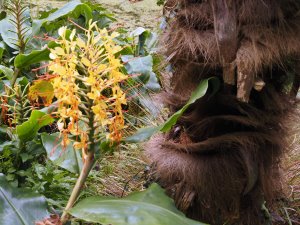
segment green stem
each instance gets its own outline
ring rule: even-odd
[[[16,1],[15,5],[16,7],[16,22],[17,20],[16,26],[18,38],[19,50],[19,54],[23,54],[25,51],[25,46],[24,37],[22,33],[22,25],[21,21],[22,17],[22,8],[21,1]]]
[[[18,149],[14,162],[15,168],[19,168],[22,162],[22,159],[20,158],[20,154],[26,152],[26,142],[25,142],[21,140],[19,140]]]
[[[74,188],[66,206],[62,216],[61,219],[62,224],[64,224],[68,221],[70,216],[69,217],[68,210],[73,206],[76,201],[78,197],[91,170],[93,166],[94,162],[94,154],[93,152],[89,152],[86,159],[81,172],[79,178],[78,178]]]
[[[20,73],[20,70],[17,68],[16,67],[12,78],[12,79],[10,83],[11,85],[11,89],[8,89],[7,94],[7,96],[10,96],[11,92],[12,88],[13,89],[17,79]]]
[[[90,99],[88,103],[88,109],[89,113],[88,118],[89,123],[88,124],[89,130],[88,139],[89,141],[88,152],[95,152],[95,142],[94,137],[95,133],[94,120],[94,114],[92,110],[93,102],[94,101]]]
[[[11,88],[13,88],[20,73],[20,70],[17,68],[15,68],[14,74],[12,79],[10,83],[11,83]]]
[[[18,38],[19,54],[23,54],[25,51],[25,47],[26,45],[24,41],[24,37],[22,33],[22,22],[21,24],[22,16],[22,8],[21,1],[16,1],[14,2],[15,6],[15,12],[14,12],[16,16],[16,27],[17,33],[16,31]],[[14,74],[12,79],[11,82],[11,88],[13,89],[17,79],[20,73],[20,70],[17,68],[15,68]],[[10,95],[11,91],[12,90],[8,90],[8,96]],[[14,10],[13,8],[12,10]]]
[[[88,122],[89,127],[89,131],[88,136],[89,141],[87,157],[85,159],[84,165],[79,177],[76,182],[75,186],[73,190],[63,213],[61,219],[62,224],[64,224],[68,221],[70,216],[69,217],[68,211],[75,203],[78,198],[86,180],[94,164],[95,143],[94,136],[94,131],[95,133],[94,126],[94,114],[91,108],[93,105],[93,101],[89,100],[88,104],[89,115],[88,113],[89,124]]]
[[[23,101],[22,94],[21,90],[17,90],[16,95],[15,112],[17,120],[17,125],[21,125],[24,121],[25,117],[24,114],[24,105],[25,105]],[[26,142],[20,139],[19,138],[18,150],[16,155],[15,164],[15,168],[20,168],[21,164],[22,164],[22,160],[20,156],[20,154],[26,152]]]
[[[17,102],[18,100],[17,104],[19,104],[19,110],[17,111],[18,117],[18,123],[19,125],[23,123],[24,121],[24,117],[25,119],[24,114],[25,114],[24,109],[24,104],[22,100],[22,96],[17,96]],[[18,95],[21,93],[17,93]]]

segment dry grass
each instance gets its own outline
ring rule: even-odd
[[[284,176],[286,181],[286,185],[284,185],[286,190],[287,200],[283,203],[281,211],[282,215],[285,219],[289,225],[294,225],[300,224],[300,123],[299,119],[300,111],[300,105],[299,102],[296,110],[294,119],[291,120],[290,126],[292,130],[292,135],[291,136],[289,149],[291,149],[283,163]]]
[[[289,190],[290,188],[288,197],[298,203],[296,206],[300,207],[300,146],[298,142],[297,147],[294,151],[291,152],[286,161],[285,174],[286,177],[288,182]],[[299,138],[298,141],[299,143]]]
[[[92,171],[88,186],[92,187],[98,195],[107,195],[119,197],[125,196],[132,192],[144,190],[144,186],[147,174],[147,164],[143,158],[142,149],[138,145],[134,144],[128,144],[126,145],[122,145],[119,150],[115,151],[113,154],[105,156],[101,161],[98,161],[94,171]]]

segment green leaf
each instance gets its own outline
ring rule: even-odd
[[[9,81],[10,80],[11,80],[13,76],[14,72],[11,68],[6,67],[2,65],[0,65],[0,73],[3,73]]]
[[[108,140],[104,140],[106,141],[102,141],[100,144],[100,154],[103,153],[108,153],[110,154],[114,152],[114,150],[116,150],[117,143],[112,142]]]
[[[45,18],[38,20],[34,20],[32,26],[32,34],[35,35],[39,32],[44,23],[50,23],[54,21],[59,18],[63,17],[71,13],[78,14],[78,13],[82,13],[83,10],[85,12],[83,13],[87,20],[91,18],[91,16],[90,7],[83,3],[82,4],[80,0],[75,0],[70,2],[69,2],[61,8],[51,14],[46,18]]]
[[[145,44],[144,44],[147,51],[151,53],[151,52],[155,52],[156,50],[158,39],[158,34],[153,32],[150,32],[145,41]]]
[[[80,202],[73,208],[69,212],[71,215],[89,222],[100,223],[104,225],[112,224],[117,225],[195,225],[205,225],[202,223],[186,218],[183,213],[176,209],[173,200],[164,194],[164,190],[156,184],[152,184],[150,188],[144,192],[134,193],[121,199],[110,197],[92,197],[85,199]]]
[[[40,97],[43,101],[45,105],[50,105],[54,96],[54,90],[53,86],[51,82],[46,80],[37,80],[33,82],[29,89],[28,94],[28,99],[31,101],[38,101]]]
[[[150,35],[151,32],[146,30],[145,31],[141,33],[138,37],[138,46],[137,46],[138,48],[136,50],[136,55],[145,55],[148,53],[144,50],[146,50],[145,47],[145,43],[147,39]]]
[[[219,88],[220,83],[218,79],[214,77],[201,81],[197,88],[193,91],[190,98],[186,104],[178,111],[171,116],[166,122],[159,126],[143,128],[139,129],[135,134],[125,139],[126,142],[136,143],[139,142],[143,142],[150,138],[152,135],[159,131],[163,132],[167,132],[175,125],[177,121],[188,108],[189,106],[205,95],[208,89],[209,85],[210,82],[213,87],[212,86],[213,90],[212,96]]]
[[[138,130],[135,134],[126,138],[125,141],[131,143],[136,143],[143,142],[150,138],[153,135],[158,132],[160,127],[156,126],[151,126],[153,127],[147,127],[139,129]]]
[[[197,100],[205,95],[208,89],[209,83],[210,79],[211,80],[215,91],[218,90],[219,86],[219,80],[215,78],[210,78],[202,81],[199,85],[192,93],[190,98],[186,104],[180,110],[175,113],[161,126],[160,131],[164,132],[168,132],[172,127],[172,126],[176,124],[177,121],[187,109],[187,108]]]
[[[16,84],[20,85],[22,89],[23,90],[29,82],[27,78],[24,76],[20,77],[16,79]],[[3,84],[8,87],[11,87],[11,80],[2,80]]]
[[[130,33],[130,36],[136,37],[141,35],[142,34],[147,31],[146,29],[142,27],[139,27],[135,29],[135,30]]]
[[[18,68],[23,68],[39,62],[46,61],[50,59],[49,56],[50,52],[49,48],[52,48],[58,45],[53,41],[51,41],[48,45],[48,46],[41,50],[34,50],[28,54],[21,54],[17,55],[14,61],[14,66]]]
[[[166,0],[157,0],[156,3],[158,6],[164,5],[165,1]]]
[[[161,88],[161,87],[157,78],[156,74],[154,72],[150,72],[149,75],[149,79],[147,83],[145,85],[146,88],[154,92],[158,92]]]
[[[29,160],[34,158],[33,155],[32,155],[25,153],[21,153],[20,156],[22,160],[23,164],[24,163]]]
[[[37,110],[33,110],[30,117],[27,121],[16,127],[16,132],[20,140],[25,141],[25,142],[28,141],[32,140],[36,135],[39,129],[47,125],[51,124],[54,120],[51,116],[43,112]]]
[[[57,108],[57,104],[58,106],[57,101],[54,102],[50,105],[46,107],[45,106],[42,110],[41,108],[40,111],[45,113],[50,114],[56,110]]]
[[[156,51],[155,49],[157,45],[158,40],[158,36],[157,34],[145,29],[141,27],[138,27],[138,28],[130,33],[130,37],[131,36],[135,38],[138,37],[138,42],[136,51],[136,55],[146,55],[151,52],[155,52]]]
[[[22,88],[22,89],[27,86],[27,85],[29,82],[29,80],[24,76],[17,78],[16,83],[17,84],[21,86]]]
[[[160,89],[161,88],[155,73],[153,71],[153,59],[151,55],[150,55],[143,57],[135,57],[132,55],[123,55],[121,58],[124,63],[128,74],[141,74],[138,76],[134,76],[133,79],[140,81],[145,85],[144,87],[152,91],[159,91]]]
[[[0,144],[0,152],[2,152],[5,148],[10,147],[14,147],[14,145],[13,141],[6,141]]]
[[[93,13],[91,8],[86,4],[81,4],[79,7],[77,6],[74,11],[73,9],[72,16],[73,18],[77,18],[81,15],[83,15],[85,17],[85,21],[87,22],[92,19],[93,19]]]
[[[83,163],[82,162],[82,158],[80,154],[80,151],[74,149],[71,142],[65,149],[61,145],[62,138],[59,138],[59,134],[54,134],[48,135],[50,134],[43,133],[41,136],[43,145],[46,150],[48,157],[54,164],[63,168],[73,173],[75,173],[79,174],[82,168]]]
[[[5,50],[5,46],[3,41],[0,41],[0,61],[2,59],[4,50]]]
[[[126,59],[123,55],[121,59],[125,59],[125,66],[129,74],[135,74],[139,73],[142,74],[146,74],[152,72],[153,61],[151,55],[147,55],[149,56],[141,57],[134,57],[136,58],[130,57]]]
[[[7,13],[5,11],[1,11],[0,14],[0,20],[4,19],[6,17]],[[0,10],[2,10],[2,6],[4,3],[5,2],[1,0],[0,3]]]
[[[101,29],[108,26],[112,21],[116,21],[116,20],[111,13],[107,12],[105,8],[103,8],[101,4],[98,4],[94,2],[90,1],[85,1],[85,4],[89,6],[91,9],[93,13],[93,15],[92,16],[94,21],[97,21],[97,24]]]
[[[6,141],[4,140],[6,140],[8,136],[7,132],[8,130],[6,125],[0,125],[0,144],[4,142]],[[0,146],[0,150],[1,152],[1,148]]]
[[[149,76],[152,71],[153,64],[153,60],[151,55],[150,55],[143,57],[135,57],[135,58],[131,55],[126,55],[121,57],[123,62],[125,63],[125,67],[127,71],[128,74],[142,74],[137,78],[140,80],[144,83],[145,83],[149,80]]]
[[[25,189],[14,188],[8,183],[3,174],[0,174],[0,225],[33,225],[37,221],[41,220],[48,216],[46,199],[42,196],[38,194],[29,191]]]
[[[2,38],[2,39],[10,48],[18,50],[19,49],[18,44],[18,38],[17,31],[15,25],[9,20],[15,21],[15,19],[13,16],[9,15],[5,18],[6,19],[0,20],[0,34]],[[29,31],[24,34],[25,40],[30,36],[31,32],[31,28],[28,23],[23,23],[22,28],[23,29]],[[22,14],[22,16],[24,19],[29,17],[29,9],[25,9],[27,10]]]

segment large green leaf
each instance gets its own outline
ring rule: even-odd
[[[164,194],[164,190],[156,184],[152,184],[150,188],[143,192],[135,193],[121,199],[110,197],[92,197],[85,199],[80,202],[73,208],[69,212],[71,215],[89,222],[100,223],[104,225],[112,224],[117,225],[191,225],[202,225],[204,224],[187,218],[175,208],[173,200]]]
[[[144,74],[152,72],[153,60],[151,55],[147,55],[149,56],[139,57],[132,58],[134,57],[127,56],[127,58],[123,57],[121,58],[126,62],[125,66],[129,74],[139,73]]]
[[[12,147],[12,149],[15,145],[16,144],[12,141],[4,141],[4,142],[0,144],[0,152],[1,152],[6,149]]]
[[[160,126],[150,126],[152,127],[147,127],[138,129],[136,133],[131,136],[127,137],[125,140],[125,142],[133,143],[137,143],[146,141],[147,140],[153,135],[158,132],[159,132],[160,128]]]
[[[46,18],[45,18],[38,20],[34,20],[32,26],[32,34],[35,35],[39,32],[44,23],[50,23],[54,21],[59,18],[63,17],[71,13],[72,13],[75,15],[83,14],[86,18],[87,20],[91,18],[92,17],[91,10],[89,6],[83,3],[82,4],[80,0],[76,0],[69,2],[61,8],[51,14]]]
[[[45,198],[39,194],[33,193],[25,189],[14,188],[9,185],[5,178],[3,174],[0,174],[0,225],[33,225],[37,221],[41,220],[49,216],[47,209],[47,204]]]
[[[129,36],[137,37],[144,33],[144,32],[148,32],[147,31],[146,29],[142,27],[139,27],[137,28],[129,34],[131,35]]]
[[[47,125],[51,124],[54,120],[51,116],[43,112],[37,110],[33,110],[30,117],[27,121],[16,127],[16,132],[20,140],[25,141],[29,141],[33,139],[36,135],[39,129]]]
[[[132,55],[125,55],[121,57],[123,62],[125,63],[125,67],[128,74],[130,74],[134,75],[132,79],[137,80],[145,84],[142,88],[148,89],[152,91],[159,91],[160,89],[161,88],[156,75],[153,71],[153,59],[151,55],[149,55],[142,57],[135,57]],[[140,76],[135,76],[135,75],[139,75]]]
[[[3,53],[5,50],[5,46],[3,41],[0,41],[0,61],[2,59]]]
[[[48,46],[41,50],[34,50],[28,54],[21,54],[17,55],[14,61],[14,66],[18,68],[21,68],[26,67],[39,62],[46,61],[50,59],[49,56],[50,52],[49,48],[52,48],[58,45],[53,41],[51,41],[48,45]]]
[[[150,55],[143,57],[135,57],[131,55],[126,55],[121,57],[123,62],[125,63],[125,67],[129,75],[130,74],[139,74],[141,75],[137,77],[144,83],[145,83],[149,80],[149,76],[152,71],[153,64],[153,60],[151,55]]]
[[[46,80],[37,80],[33,82],[29,89],[28,94],[28,99],[31,101],[38,101],[39,97],[40,98],[43,100],[44,104],[48,106],[49,105],[52,103],[52,99],[54,98],[54,90],[53,86],[51,82]]]
[[[82,168],[82,158],[79,151],[74,149],[71,143],[67,147],[63,148],[61,145],[62,138],[59,138],[59,134],[49,134],[43,133],[41,136],[43,145],[47,152],[48,157],[54,164],[63,168],[71,172],[79,174]]]
[[[42,110],[41,108],[40,111],[45,113],[50,114],[54,112],[57,108],[58,106],[57,101],[54,102],[50,105],[46,107],[45,106]]]
[[[2,65],[0,65],[0,74],[3,73],[5,75],[6,79],[11,80],[13,76],[14,72],[11,68],[6,67]]]
[[[11,20],[13,21],[17,20],[11,15],[7,15],[6,19],[0,20],[0,34],[2,38],[2,39],[10,48],[18,50],[19,49],[18,44],[18,39],[17,30],[15,26]],[[25,29],[28,30],[24,35],[25,37],[25,41],[31,34],[31,28],[27,22],[22,24],[22,29],[25,30]],[[23,12],[22,17],[24,21],[25,18],[29,18],[30,13],[28,8]]]
[[[209,85],[209,83],[211,83],[213,87],[213,95],[219,88],[220,83],[218,79],[214,77],[203,80],[192,93],[190,98],[186,104],[178,111],[171,116],[166,122],[159,126],[148,127],[139,129],[135,134],[125,139],[126,142],[131,142],[133,143],[146,141],[148,139],[154,134],[159,131],[163,132],[167,132],[175,125],[177,121],[188,108],[189,106],[199,99],[203,97],[206,93],[208,89]]]
[[[137,44],[136,54],[141,55],[145,55],[154,51],[156,51],[155,48],[157,45],[158,40],[158,36],[157,34],[145,29],[141,27],[138,27],[138,28],[130,33],[130,36],[134,37],[138,37],[138,46]]]
[[[216,92],[219,88],[219,81],[217,78],[213,77],[213,78],[206,79],[201,82],[198,86],[192,93],[190,98],[186,104],[178,111],[175,113],[161,126],[160,131],[165,132],[169,131],[172,127],[172,126],[176,124],[177,121],[187,109],[190,105],[194,103],[199,99],[203,97],[206,93],[208,89],[209,85],[209,82],[210,80],[213,87],[214,92]]]
[[[76,7],[74,11],[73,9],[72,16],[73,18],[77,18],[81,15],[83,15],[85,17],[85,21],[87,21],[87,22],[92,19],[93,19],[93,14],[92,10],[89,5],[85,4],[81,4],[81,5]]]
[[[157,78],[156,74],[154,72],[150,72],[149,75],[149,79],[145,85],[146,88],[152,91],[157,92],[161,89],[161,87]]]

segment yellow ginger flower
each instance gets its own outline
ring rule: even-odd
[[[85,155],[91,141],[89,138],[97,139],[98,132],[108,132],[107,137],[113,141],[120,141],[122,137],[122,131],[124,124],[122,106],[127,103],[125,94],[122,89],[120,84],[129,77],[121,72],[122,64],[120,60],[115,54],[123,49],[114,40],[119,34],[116,32],[111,33],[105,29],[99,29],[95,23],[90,22],[88,28],[85,32],[86,39],[78,37],[75,30],[71,31],[71,36],[67,37],[67,27],[61,27],[58,32],[60,37],[56,42],[60,45],[51,50],[50,56],[51,60],[49,67],[51,73],[56,75],[52,80],[54,94],[58,101],[57,117],[59,118],[58,123],[58,127],[63,137],[63,145],[69,144],[68,135],[70,134],[80,137],[75,143],[73,147],[82,149]],[[79,122],[82,121],[88,126],[92,126],[87,129],[83,129]],[[94,137],[89,137],[92,128]]]

